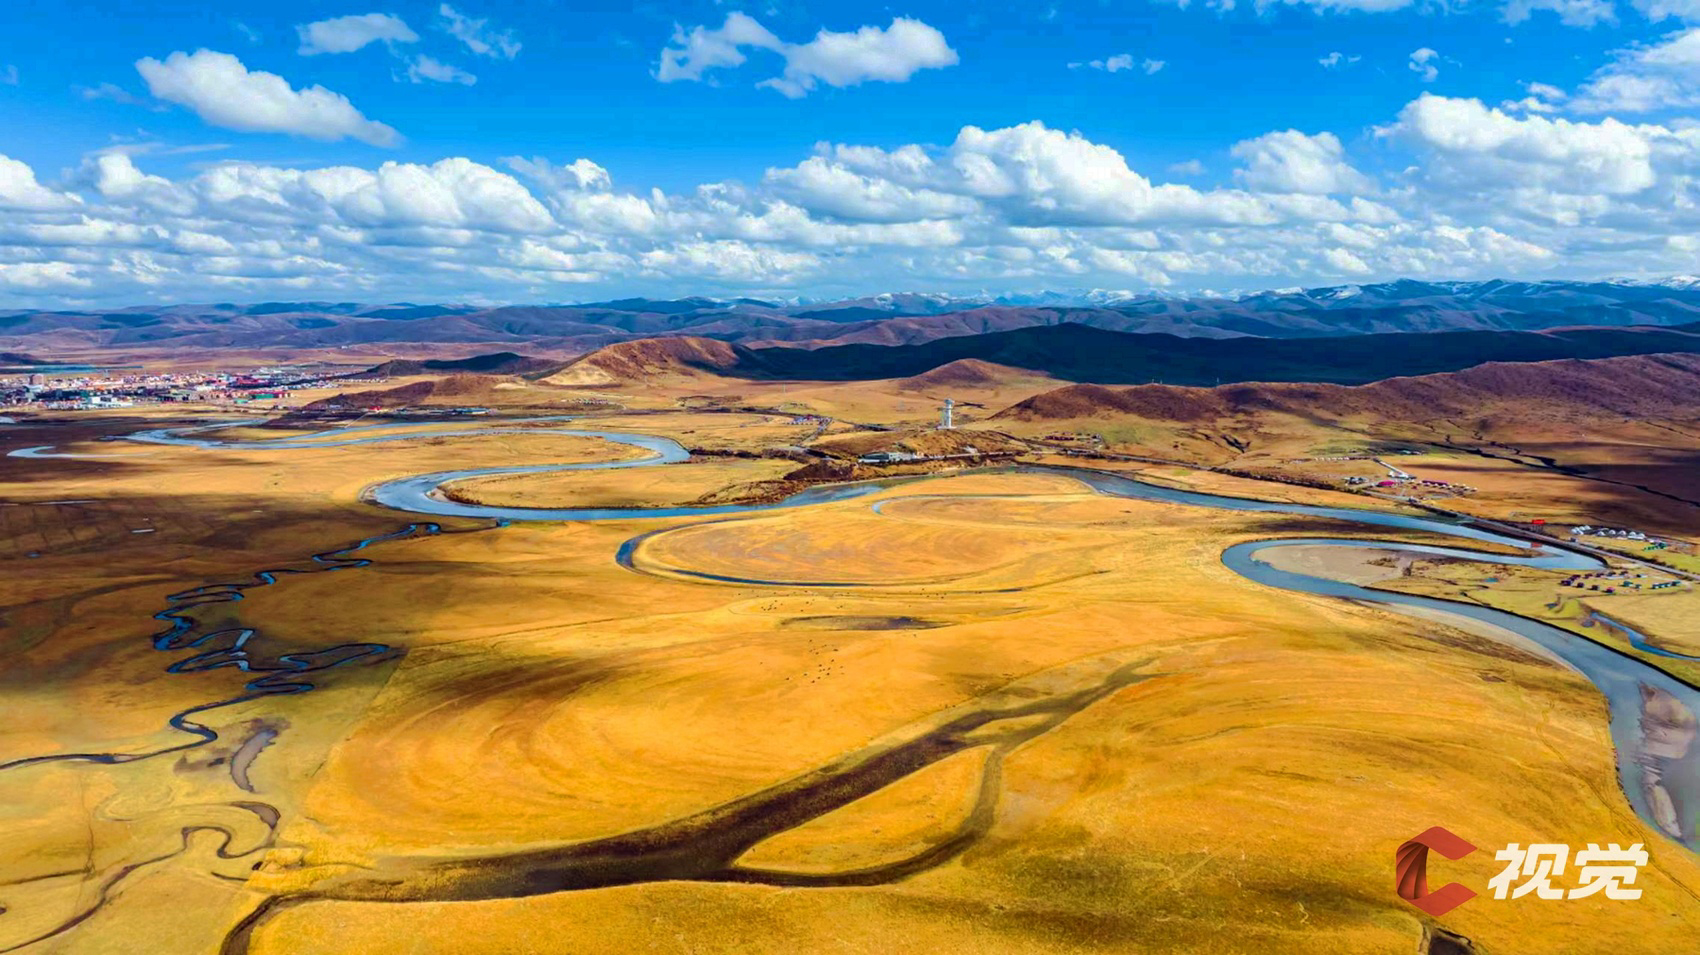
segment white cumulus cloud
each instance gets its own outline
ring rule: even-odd
[[[911,188],[881,177],[858,173],[823,156],[808,159],[791,169],[769,169],[764,181],[778,193],[808,210],[850,220],[878,222],[898,222],[967,215],[979,207],[973,198],[922,188]]]
[[[1375,181],[1357,169],[1337,132],[1278,130],[1225,146],[1236,167],[1230,187],[1173,181],[1204,174],[1202,163],[1147,170],[1089,134],[1030,122],[1001,127],[963,126],[940,145],[825,143],[793,162],[671,191],[622,187],[619,176],[589,157],[510,157],[498,168],[467,158],[309,167],[233,162],[152,168],[149,150],[128,145],[94,152],[62,180],[47,181],[20,160],[0,158],[0,307],[153,301],[470,299],[528,301],[638,294],[848,294],[915,286],[955,290],[1143,285],[1191,288],[1270,286],[1398,277],[1477,278],[1508,275],[1700,272],[1700,126],[1684,122],[1634,124],[1494,108],[1477,100],[1422,95],[1377,132],[1381,151],[1398,153]],[[1556,90],[1529,83],[1530,98],[1565,105]]]
[[[1690,22],[1700,22],[1700,0],[1633,0],[1633,6],[1648,19],[1656,22],[1672,18]]]
[[[1386,13],[1405,9],[1413,5],[1416,0],[1258,0],[1255,4],[1260,10],[1273,6],[1279,3],[1291,6],[1307,6],[1319,12],[1334,13]],[[1222,0],[1220,7],[1225,10],[1231,10],[1234,6],[1233,0]]]
[[[1365,262],[1352,252],[1346,249],[1336,247],[1324,251],[1323,259],[1327,266],[1335,272],[1346,275],[1364,275],[1369,274],[1373,271]]]
[[[80,203],[77,197],[47,188],[37,181],[34,171],[28,164],[0,154],[0,209],[23,211],[48,211],[74,208]]]
[[[168,108],[161,104],[149,102],[110,82],[102,82],[94,86],[78,86],[74,88],[82,99],[89,101],[106,100],[132,106],[140,106],[157,111],[162,111]]]
[[[907,82],[918,70],[956,65],[958,56],[938,30],[916,19],[896,17],[888,27],[866,26],[847,33],[821,29],[810,42],[798,44],[784,42],[747,14],[731,13],[719,29],[697,26],[688,31],[677,26],[670,45],[662,51],[655,75],[660,82],[701,81],[707,71],[741,66],[746,60],[745,47],[777,52],[785,62],[781,75],[761,81],[756,85],[773,89],[792,99],[804,96],[821,84],[842,88],[869,82]]]
[[[672,41],[673,45],[662,51],[656,73],[660,82],[700,81],[709,70],[740,66],[747,60],[741,49],[748,47],[777,50],[785,46],[780,40],[753,18],[739,11],[729,14],[723,26],[717,29],[697,25],[688,32],[676,25]]]
[[[1692,108],[1700,103],[1700,26],[1665,36],[1657,43],[1619,50],[1614,55],[1614,62],[1598,71],[1577,91],[1570,105],[1573,110],[1584,113],[1633,113]]]
[[[409,81],[416,84],[426,82],[452,83],[469,86],[476,84],[476,76],[467,71],[425,55],[419,55],[409,62],[406,75]]]
[[[510,157],[505,161],[510,168],[554,191],[565,189],[599,191],[606,191],[612,189],[612,180],[607,170],[589,159],[581,158],[569,164],[555,165],[542,158],[527,159],[519,157]]]
[[[1308,194],[1366,193],[1375,191],[1373,183],[1345,160],[1343,144],[1333,133],[1324,132],[1310,136],[1295,129],[1270,133],[1238,143],[1232,147],[1229,154],[1245,163],[1245,168],[1235,171],[1236,180],[1257,191]]]
[[[163,61],[147,58],[137,61],[136,68],[156,98],[188,107],[210,125],[247,132],[276,132],[329,141],[351,138],[379,146],[395,146],[401,137],[388,125],[367,119],[347,98],[317,85],[296,91],[279,75],[261,71],[249,71],[236,56],[203,49],[193,54],[174,52]]]
[[[1418,74],[1424,83],[1433,82],[1438,76],[1438,68],[1435,61],[1439,58],[1439,54],[1431,48],[1424,47],[1418,49],[1410,54],[1407,68]]]
[[[1501,103],[1501,109],[1512,112],[1550,114],[1559,112],[1568,96],[1564,91],[1551,85],[1537,82],[1524,83],[1528,95],[1518,100],[1509,100]]]
[[[318,21],[298,26],[297,30],[300,40],[298,51],[301,55],[337,54],[354,52],[372,43],[414,43],[420,39],[399,17],[381,13],[368,13]]]
[[[462,43],[475,54],[510,60],[514,59],[521,49],[521,45],[511,32],[492,28],[488,19],[473,19],[463,14],[453,6],[445,2],[439,6],[439,27]]]
[[[1083,62],[1070,62],[1067,66],[1071,69],[1088,68],[1113,73],[1138,69],[1148,75],[1153,75],[1161,70],[1167,65],[1166,61],[1148,58],[1137,63],[1132,55],[1124,53],[1100,59]]]
[[[1509,0],[1502,9],[1502,18],[1507,24],[1516,25],[1529,20],[1536,12],[1550,11],[1566,26],[1587,28],[1603,23],[1616,23],[1615,0]]]
[[[10,263],[0,262],[0,286],[32,291],[41,290],[84,288],[92,286],[92,281],[80,273],[79,269],[69,263],[61,262],[31,263]]]
[[[735,240],[689,242],[643,254],[640,261],[646,268],[669,275],[696,276],[763,284],[788,282],[818,266],[821,260],[812,253],[778,251]]]
[[[1452,215],[1509,229],[1528,223],[1567,229],[1567,242],[1603,244],[1607,234],[1640,235],[1683,234],[1700,227],[1700,194],[1691,171],[1700,163],[1700,134],[1689,128],[1627,124],[1611,117],[1589,123],[1535,114],[1520,116],[1475,101],[1425,95],[1404,108],[1397,123],[1383,131],[1416,146],[1421,162],[1408,176],[1409,188]]]
[[[465,158],[449,158],[430,165],[387,162],[374,171],[344,166],[302,170],[238,163],[223,164],[203,172],[191,185],[202,210],[221,215],[303,223],[316,222],[359,228],[400,228],[461,229],[518,234],[551,232],[557,225],[543,205],[513,177]]]
[[[839,33],[822,29],[811,42],[783,48],[786,65],[782,76],[758,83],[794,98],[803,96],[821,82],[834,87],[848,87],[871,81],[899,83],[907,81],[917,70],[955,65],[959,58],[938,30],[917,20],[896,17],[886,29],[867,25],[852,32]]]

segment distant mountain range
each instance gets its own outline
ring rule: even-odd
[[[1101,290],[967,299],[925,294],[891,294],[834,302],[781,302],[756,299],[630,299],[569,305],[487,307],[450,304],[371,304],[322,302],[156,306],[96,311],[0,311],[0,347],[50,356],[64,350],[110,349],[138,353],[191,349],[412,345],[443,346],[465,354],[478,345],[523,346],[529,352],[561,356],[582,353],[617,341],[683,334],[752,346],[916,345],[947,338],[1068,324],[1120,332],[1159,333],[1185,338],[1318,338],[1403,332],[1526,331],[1575,326],[1676,326],[1700,321],[1700,279],[1682,278],[1662,282],[1395,282],[1326,288],[1269,291],[1230,297],[1168,297]]]

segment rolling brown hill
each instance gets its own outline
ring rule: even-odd
[[[306,404],[300,410],[308,412],[322,412],[377,408],[399,408],[415,405],[432,396],[437,390],[438,383],[434,381],[421,381],[386,389],[377,389],[346,393]]]
[[[991,388],[1015,382],[1050,378],[1043,373],[970,358],[952,361],[918,375],[900,379],[897,383],[900,389],[917,391],[944,388]]]
[[[299,409],[305,412],[326,412],[360,410],[372,408],[395,409],[426,405],[453,405],[480,406],[498,404],[510,407],[526,407],[528,397],[541,397],[531,393],[545,391],[522,378],[506,375],[468,373],[457,373],[440,378],[415,381],[389,388],[352,392],[312,402]]]
[[[1338,487],[1348,474],[1367,480],[1384,476],[1372,456],[1397,450],[1443,452],[1414,460],[1419,476],[1457,482],[1481,491],[1445,497],[1440,506],[1504,517],[1523,515],[1678,532],[1691,531],[1700,517],[1700,354],[1653,354],[1594,359],[1482,364],[1458,371],[1392,378],[1360,385],[1265,382],[1208,387],[1071,385],[1036,395],[994,414],[986,424],[1019,436],[1092,435],[1095,451],[1210,466],[1249,476]]]
[[[460,359],[428,359],[424,360],[394,359],[357,373],[349,377],[408,377],[438,373],[467,373],[509,375],[535,374],[559,369],[565,363],[553,359],[529,357],[512,352],[497,352]]]
[[[694,377],[703,374],[724,374],[752,362],[752,354],[747,350],[718,340],[688,336],[645,339],[606,346],[569,363],[559,371],[543,379],[546,384],[570,386],[610,386],[642,382],[661,377]]]
[[[1657,354],[1586,360],[1574,359],[1520,363],[1493,362],[1454,372],[1394,378],[1363,385],[1283,383],[1248,383],[1209,388],[1155,385],[1114,388],[1095,385],[1071,385],[1038,395],[998,412],[993,418],[1027,421],[1126,416],[1178,422],[1210,421],[1247,413],[1268,412],[1327,418],[1373,417],[1391,420],[1414,420],[1479,413],[1485,408],[1506,404],[1555,405],[1571,410],[1623,415],[1666,414],[1681,407],[1700,413],[1700,356],[1689,354]]]

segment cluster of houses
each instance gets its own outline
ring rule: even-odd
[[[868,465],[883,465],[919,461],[923,457],[916,452],[896,450],[870,452],[860,455],[857,460],[859,464]]]
[[[1416,455],[1423,452],[1413,449],[1396,449],[1396,450],[1373,453],[1365,451],[1351,454],[1319,456],[1312,458],[1299,458],[1298,461],[1350,461],[1367,460],[1378,461],[1378,456],[1385,454],[1408,455]]]
[[[1629,574],[1625,573],[1598,572],[1587,574],[1578,574],[1561,581],[1560,585],[1608,594],[1615,594],[1618,588],[1638,590],[1662,590],[1678,587],[1681,581],[1671,580],[1643,584],[1637,581],[1648,576],[1644,573]]]
[[[884,450],[865,453],[858,456],[857,464],[878,466],[904,463],[960,460],[975,461],[1016,457],[1022,452],[1015,450],[983,451],[972,445],[964,444],[958,452],[935,454],[923,454],[907,450]]]
[[[225,372],[143,373],[113,375],[85,374],[51,377],[38,373],[0,382],[0,404],[20,407],[33,406],[48,410],[95,410],[130,407],[140,404],[208,402],[244,405],[259,401],[280,401],[295,390],[329,386],[349,387],[383,383],[384,379],[329,381],[316,372],[289,366],[259,368],[246,374]]]
[[[1560,586],[1573,587],[1606,594],[1616,594],[1616,587],[1608,583],[1599,582],[1596,578],[1603,578],[1607,581],[1614,581],[1626,587],[1637,587],[1632,582],[1622,581],[1616,576],[1603,573],[1596,573],[1583,575],[1575,575],[1560,582]],[[1589,583],[1590,579],[1596,582]]]
[[[1471,486],[1436,480],[1422,479],[1415,482],[1421,487],[1447,491],[1453,493],[1474,493],[1477,489]]]
[[[1645,549],[1667,549],[1669,542],[1631,529],[1600,527],[1589,525],[1581,525],[1571,528],[1572,542],[1578,537],[1587,536],[1637,542],[1645,542],[1649,545]]]
[[[136,402],[128,398],[106,393],[95,393],[86,395],[40,400],[39,405],[46,410],[87,410],[132,407]]]
[[[1478,489],[1470,486],[1443,481],[1419,478],[1374,456],[1355,455],[1318,458],[1318,460],[1370,460],[1387,470],[1386,477],[1379,480],[1362,476],[1350,476],[1345,479],[1346,485],[1354,487],[1372,486],[1381,489],[1399,489],[1407,492],[1424,491],[1454,495],[1473,493]],[[1414,454],[1414,451],[1396,451],[1395,454]]]
[[[876,451],[858,455],[857,464],[876,466],[913,462],[1012,457],[1018,455],[1017,451],[1005,451],[983,452],[971,445],[963,445],[961,451],[953,453],[926,455],[904,450]]]
[[[1474,493],[1477,489],[1471,486],[1436,480],[1420,479],[1400,471],[1398,474],[1373,482],[1373,486],[1379,488],[1397,488],[1418,489],[1455,494],[1463,494]],[[1360,476],[1351,476],[1345,479],[1349,486],[1371,486],[1372,479]]]
[[[1578,536],[1593,536],[1634,540],[1647,540],[1646,535],[1642,532],[1630,529],[1603,527],[1598,527],[1591,525],[1580,525],[1571,528],[1571,534]]]

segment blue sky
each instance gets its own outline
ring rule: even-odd
[[[1544,0],[1456,5],[1347,0],[1264,3],[842,4],[353,2],[199,4],[182,0],[13,0],[0,17],[0,306],[298,298],[568,301],[618,294],[763,293],[828,297],[890,290],[1003,291],[1044,288],[1223,289],[1420,277],[1658,275],[1697,271],[1700,69],[1700,0]]]

